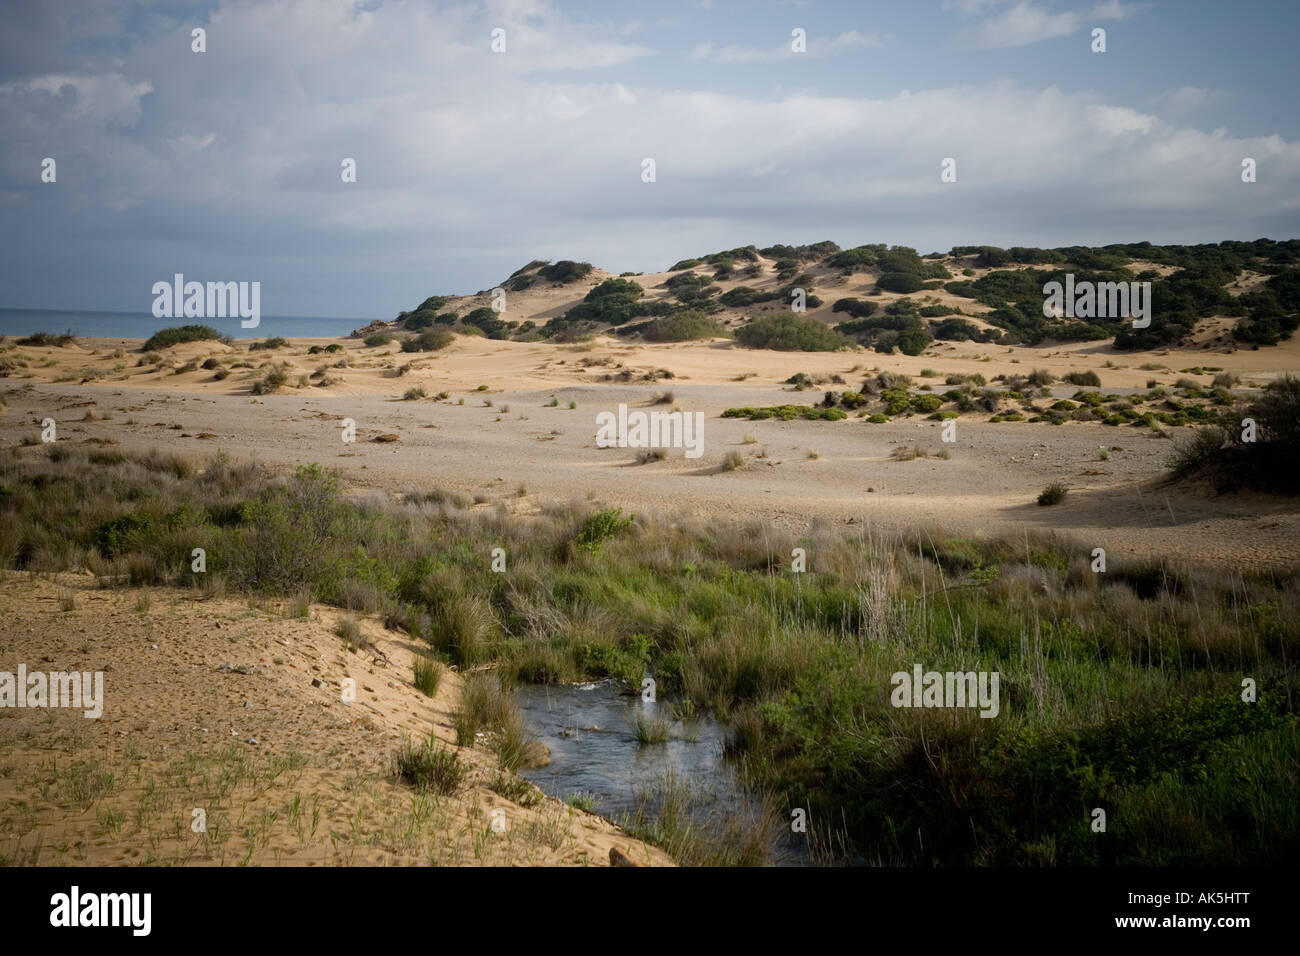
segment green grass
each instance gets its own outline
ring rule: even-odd
[[[454,794],[462,786],[469,769],[454,751],[444,750],[431,734],[428,739],[419,744],[406,739],[394,758],[394,772],[398,778],[414,787],[420,793],[430,792],[442,795]]]
[[[70,447],[25,449],[0,459],[0,565],[36,574],[90,567],[101,586],[192,587],[189,550],[205,547],[209,574],[236,593],[291,598],[368,611],[463,669],[466,689],[454,722],[459,742],[492,746],[502,767],[527,757],[507,687],[513,679],[550,681],[615,677],[635,688],[649,669],[662,696],[688,701],[731,725],[735,763],[750,784],[772,794],[783,821],[795,807],[807,810],[811,832],[871,862],[904,865],[1225,865],[1286,863],[1300,851],[1300,787],[1296,787],[1300,579],[1294,571],[1197,566],[1182,560],[1111,558],[1105,575],[1090,572],[1091,542],[1032,533],[1004,539],[827,527],[797,531],[741,520],[606,513],[586,505],[551,505],[525,522],[504,522],[489,508],[467,512],[422,489],[420,502],[347,499],[337,476],[313,465],[278,478],[263,466]],[[966,710],[893,708],[890,676],[915,664],[930,670],[998,671],[1002,709],[994,720]],[[648,802],[637,823],[682,860],[755,860],[755,845],[736,833],[732,849],[717,848],[670,798]],[[412,748],[407,779],[434,781],[447,759]],[[510,575],[492,574],[484,557],[495,546],[511,554]],[[1105,806],[1112,824],[1105,836],[1088,831],[1086,811]],[[788,572],[792,547],[817,555],[802,575]],[[74,789],[84,801],[106,784],[84,775]],[[1259,701],[1240,701],[1242,677],[1258,681]]]
[[[415,687],[426,696],[431,698],[435,697],[444,672],[442,665],[437,661],[419,654],[415,659],[413,665],[413,682]]]

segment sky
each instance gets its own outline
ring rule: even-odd
[[[0,11],[0,307],[149,312],[159,280],[260,281],[263,314],[389,318],[429,296],[489,290],[530,259],[581,259],[611,271],[662,271],[679,259],[754,243],[900,243],[928,253],[957,245],[1050,246],[1140,241],[1182,243],[1300,237],[1299,3],[1189,0],[921,0],[917,2],[516,0],[480,3],[336,0],[199,3],[9,0]],[[1256,182],[1242,182],[1242,159],[1255,159]],[[356,182],[343,182],[343,160],[356,160]],[[942,182],[943,160],[955,160],[955,181]],[[193,51],[195,28],[204,29],[206,52]],[[1105,30],[1105,52],[1094,52],[1094,29]],[[54,159],[54,182],[42,181],[45,159]]]

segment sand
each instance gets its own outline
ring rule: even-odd
[[[1204,488],[1163,482],[1172,442],[1191,428],[1150,429],[1089,424],[988,423],[988,415],[962,414],[954,444],[941,443],[938,424],[917,416],[884,423],[720,419],[726,407],[817,403],[825,386],[799,392],[781,383],[799,371],[856,386],[872,369],[902,372],[942,393],[944,374],[978,372],[986,376],[1094,369],[1107,393],[1143,388],[1150,379],[1169,386],[1186,376],[1208,386],[1213,374],[1185,375],[1183,368],[1213,366],[1237,373],[1248,388],[1300,367],[1300,341],[1258,350],[1167,350],[1122,354],[1096,342],[1035,349],[939,342],[923,356],[881,355],[873,352],[793,353],[741,349],[728,340],[674,345],[629,344],[609,337],[575,346],[459,338],[440,353],[402,354],[395,343],[374,349],[343,339],[344,354],[308,355],[306,349],[332,340],[297,340],[274,353],[195,342],[166,351],[173,366],[210,356],[288,363],[291,381],[346,357],[348,368],[329,367],[329,386],[288,387],[261,397],[249,393],[263,369],[236,369],[222,382],[210,372],[135,367],[137,343],[91,340],[66,348],[21,349],[30,365],[0,384],[8,406],[0,417],[0,444],[16,444],[53,417],[60,441],[165,449],[204,458],[218,452],[284,467],[314,461],[340,469],[353,489],[398,493],[438,487],[476,498],[478,505],[526,512],[549,502],[585,498],[634,510],[685,511],[743,519],[762,518],[793,529],[824,521],[899,530],[941,527],[954,534],[1018,534],[1031,529],[1052,529],[1117,555],[1169,556],[1257,568],[1294,562],[1300,511],[1293,500],[1245,494],[1216,496]],[[673,408],[705,414],[703,457],[693,460],[673,449],[666,460],[640,465],[633,450],[595,447],[596,415],[622,404],[644,408],[667,391]],[[1071,489],[1065,502],[1050,509],[1036,506],[1038,492],[1055,480]],[[951,457],[895,461],[889,455],[900,443]],[[730,451],[744,456],[741,469],[721,470]],[[355,421],[356,441],[342,442],[344,419]],[[1057,384],[1053,395],[1068,398],[1077,389]],[[430,398],[401,400],[415,386]],[[941,378],[920,378],[922,369],[935,369]]]
[[[1300,341],[1251,351],[1225,345],[1231,318],[1205,321],[1186,348],[1123,354],[1097,342],[1035,348],[936,342],[923,356],[753,351],[724,340],[674,345],[634,344],[607,336],[576,346],[461,337],[440,353],[405,354],[394,343],[369,349],[359,340],[301,339],[273,352],[202,341],[164,350],[161,363],[138,364],[140,341],[90,339],[63,347],[11,348],[3,357],[19,362],[0,383],[0,444],[24,456],[37,455],[42,422],[53,418],[60,445],[178,452],[198,460],[220,453],[284,468],[315,461],[342,472],[349,493],[395,495],[437,488],[462,494],[468,507],[522,514],[574,499],[649,511],[766,521],[795,531],[818,525],[913,534],[1012,535],[1048,530],[1071,538],[1083,555],[1104,547],[1109,557],[1169,557],[1239,570],[1294,565],[1300,536],[1300,510],[1294,500],[1249,494],[1216,496],[1200,485],[1164,481],[1172,441],[1191,430],[988,422],[988,415],[963,414],[953,444],[940,442],[940,425],[918,416],[886,422],[751,421],[719,417],[727,407],[817,403],[825,388],[854,388],[880,370],[903,373],[941,393],[948,374],[1098,371],[1105,392],[1123,392],[1188,377],[1208,386],[1214,366],[1241,376],[1243,394],[1300,365]],[[318,605],[293,618],[286,604],[198,597],[179,591],[97,590],[90,575],[72,573],[46,578],[6,571],[0,603],[0,668],[103,670],[110,704],[97,722],[66,711],[0,710],[0,858],[47,864],[599,864],[616,848],[642,864],[668,864],[665,854],[627,837],[610,823],[546,797],[528,808],[502,796],[490,753],[482,746],[459,751],[474,769],[465,790],[449,798],[420,798],[391,774],[391,758],[406,734],[456,747],[451,721],[463,681],[450,671],[432,700],[413,688],[410,638],[362,618],[361,629],[378,653],[348,650],[333,629],[341,612]],[[704,414],[704,455],[638,463],[635,449],[596,447],[597,415],[620,405]],[[512,315],[541,321],[563,312],[606,275],[598,271],[574,287],[540,287],[511,298]],[[832,322],[831,301],[866,289],[871,278],[823,273],[815,289],[827,304],[809,314]],[[272,395],[250,393],[268,362],[285,363],[290,383]],[[1070,488],[1064,503],[1037,507],[1038,492],[1056,480]],[[805,392],[782,383],[798,371],[825,382]],[[344,677],[356,679],[358,700],[345,705],[338,690]],[[229,377],[186,365],[223,359]],[[206,834],[189,829],[195,807],[207,812]],[[894,461],[900,444],[934,456]],[[483,295],[456,301],[457,311],[488,303]],[[505,833],[491,830],[492,811],[505,811]],[[666,275],[636,277],[653,289]],[[1054,397],[1072,396],[1074,386],[1055,386]],[[343,353],[308,354],[334,343]],[[342,440],[350,419],[356,441]],[[403,400],[416,387],[428,397]]]
[[[608,865],[613,846],[643,865],[671,865],[667,855],[626,836],[611,823],[536,792],[537,805],[525,807],[488,788],[498,771],[485,747],[457,748],[451,722],[462,686],[461,675],[448,671],[432,700],[413,688],[411,639],[361,616],[361,632],[374,649],[349,651],[332,628],[343,612],[312,604],[304,617],[288,617],[289,605],[218,598],[204,600],[170,589],[99,589],[89,574],[59,574],[56,581],[6,571],[0,598],[0,670],[104,672],[103,717],[87,720],[81,710],[0,708],[0,860],[55,865]],[[431,732],[473,768],[465,788],[450,797],[419,796],[390,773],[390,760],[407,735],[420,741]],[[340,687],[347,676],[355,680],[356,700],[345,705]],[[205,812],[206,832],[192,831],[195,809]],[[498,809],[504,830],[491,829]]]

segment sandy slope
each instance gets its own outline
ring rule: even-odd
[[[727,342],[635,346],[609,338],[575,347],[460,338],[444,352],[414,355],[344,339],[344,355],[307,355],[306,348],[330,340],[302,340],[272,354],[198,342],[168,351],[173,366],[212,355],[289,363],[295,377],[327,364],[329,387],[291,387],[261,398],[248,393],[261,368],[236,369],[222,382],[203,369],[181,373],[134,365],[139,352],[113,353],[122,344],[93,340],[68,348],[24,349],[29,366],[0,384],[9,406],[0,417],[0,443],[16,444],[52,416],[61,440],[174,449],[201,457],[220,451],[286,466],[315,460],[342,469],[353,486],[399,492],[437,486],[479,497],[481,506],[528,510],[545,501],[586,497],[633,509],[680,509],[742,518],[761,517],[794,527],[825,521],[905,528],[942,526],[958,533],[1018,533],[1024,529],[1053,528],[1116,554],[1167,554],[1255,567],[1295,561],[1300,520],[1295,501],[1215,495],[1159,484],[1171,442],[1146,429],[1073,422],[1059,427],[1025,423],[988,424],[987,416],[962,415],[950,459],[889,460],[898,443],[940,451],[938,427],[919,416],[874,426],[854,417],[844,422],[751,422],[717,417],[730,406],[817,402],[822,389],[796,392],[780,383],[798,371],[857,385],[872,368],[904,372],[942,392],[942,378],[919,378],[922,368],[948,373],[1023,374],[1034,368],[1098,370],[1105,391],[1142,387],[1151,379],[1170,386],[1188,367],[1210,365],[1239,373],[1248,386],[1300,368],[1300,341],[1262,350],[1118,353],[1095,343],[1037,349],[939,343],[924,357],[884,356],[872,352],[786,353],[740,349]],[[633,450],[595,448],[596,414],[624,402],[639,408],[670,389],[674,408],[705,413],[705,456],[691,461],[676,450],[663,462],[637,466]],[[1072,489],[1065,503],[1050,509],[1034,505],[1039,490],[1056,479]],[[746,457],[745,467],[722,473],[719,464],[733,450]],[[413,385],[447,399],[400,400]],[[343,418],[356,421],[357,442],[341,442]],[[398,435],[396,443],[375,444],[381,434]],[[1073,395],[1073,386],[1056,386],[1056,396]],[[1211,374],[1189,376],[1207,385]]]
[[[626,837],[610,823],[549,798],[528,809],[487,788],[497,771],[490,755],[479,748],[458,751],[474,768],[466,788],[451,798],[420,797],[390,775],[390,758],[406,733],[419,740],[432,731],[445,747],[456,749],[451,720],[461,685],[460,675],[448,671],[434,700],[413,689],[409,640],[363,618],[362,633],[378,650],[349,652],[331,627],[341,612],[312,605],[309,619],[284,617],[285,606],[222,599],[202,600],[169,590],[153,590],[148,608],[138,603],[144,591],[97,589],[90,575],[59,575],[57,582],[7,571],[0,586],[0,670],[104,671],[106,704],[98,721],[69,710],[0,709],[0,859],[6,862],[76,865],[171,864],[469,864],[502,865],[607,864],[614,845],[647,865],[669,863],[663,853]],[[343,677],[356,680],[356,702],[343,704],[340,688]],[[191,832],[192,809],[206,810],[207,834]],[[491,831],[492,811],[505,811],[505,832]],[[60,597],[75,600],[75,610],[61,611]]]

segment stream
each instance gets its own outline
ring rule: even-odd
[[[522,685],[514,691],[529,732],[550,749],[550,764],[518,772],[547,794],[565,799],[575,794],[584,795],[592,811],[614,821],[636,812],[643,791],[651,791],[670,773],[699,795],[691,801],[690,816],[702,825],[715,815],[747,812],[758,800],[744,788],[724,754],[727,728],[707,715],[670,721],[667,741],[643,744],[638,738],[636,720],[670,716],[669,702],[644,703],[639,696],[625,694],[615,680],[570,685]],[[803,844],[782,840],[770,849],[769,865],[807,865]]]

